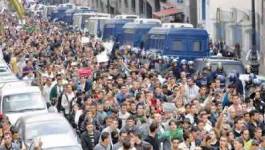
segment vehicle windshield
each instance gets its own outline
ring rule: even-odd
[[[239,63],[228,62],[224,62],[220,61],[221,62],[224,69],[224,71],[227,75],[228,74],[232,72],[236,73],[235,72],[242,74],[244,74],[245,73],[243,65]],[[206,67],[206,66],[208,62],[200,61],[195,61],[195,69],[198,71],[202,71],[203,68]],[[218,62],[209,62],[209,63],[212,67],[213,70],[217,70],[216,69],[218,65]]]
[[[71,130],[70,124],[69,126],[65,121],[60,121],[54,120],[54,121],[36,122],[28,124],[26,124],[25,135],[26,140],[30,140],[33,139],[38,136],[42,136],[56,134],[66,134],[70,132],[71,132],[72,128]]]
[[[233,73],[237,72],[241,74],[244,73],[244,69],[242,65],[238,64],[222,64],[224,69],[224,71],[227,75],[228,74],[232,72],[235,72]],[[211,63],[211,64],[212,67],[215,71],[218,65],[217,63]]]
[[[87,28],[89,33],[92,34],[96,35],[97,33],[97,21],[95,20],[88,20],[85,24],[85,28]]]
[[[3,101],[3,111],[4,113],[15,112],[19,112],[36,110],[40,110],[45,109],[45,104],[42,99],[42,97],[40,93],[23,93],[21,94],[20,94],[4,96]]]

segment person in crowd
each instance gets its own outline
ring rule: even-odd
[[[101,142],[98,143],[93,150],[111,150],[111,149],[110,134],[107,132],[103,132],[101,136]]]
[[[86,131],[82,133],[81,138],[81,142],[83,150],[93,150],[93,149],[97,144],[99,141],[100,136],[100,132],[96,130],[93,124],[93,123],[88,121],[86,125]]]

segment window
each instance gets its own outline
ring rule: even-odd
[[[134,29],[126,29],[125,28],[124,33],[130,34],[133,34],[134,33]]]
[[[135,0],[132,0],[131,3],[132,7],[132,11],[135,12],[135,7],[136,9],[135,4]]]
[[[206,18],[206,0],[202,0],[202,20],[205,20]]]
[[[200,41],[197,41],[193,42],[193,51],[201,51],[201,42]]]
[[[178,41],[173,41],[172,44],[171,49],[175,51],[183,51],[183,45],[181,40],[176,40]]]
[[[153,39],[157,39],[164,40],[165,38],[165,36],[163,35],[151,35],[150,38]]]
[[[128,0],[125,0],[125,8],[128,8]]]
[[[144,10],[144,7],[143,0],[140,0],[139,3],[139,13],[142,14],[143,14]]]

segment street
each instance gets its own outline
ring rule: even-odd
[[[259,24],[262,16],[254,15],[260,10],[259,1],[248,0],[253,13],[248,14],[251,20],[244,18],[235,25],[230,22],[233,18],[228,10],[223,9],[226,5],[226,1],[210,3],[206,0],[196,1],[157,1],[151,2],[147,0],[143,2],[127,0],[123,2],[110,1],[98,4],[93,1],[89,1],[83,4],[80,0],[69,3],[56,3],[52,1],[21,1],[13,0],[7,5],[0,4],[0,83],[0,150],[137,150],[258,150],[265,149],[265,78],[263,74],[263,35],[263,24]],[[212,29],[213,20],[209,21],[207,11],[213,11],[214,7],[219,17],[214,24],[216,29]],[[231,5],[239,5],[233,10],[238,12],[242,8],[246,8],[244,4],[232,2]],[[195,8],[202,12],[193,16]],[[244,13],[237,13],[239,18]],[[248,30],[248,36],[245,31],[246,26]],[[226,26],[229,21],[231,26]]]

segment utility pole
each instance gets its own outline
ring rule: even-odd
[[[250,62],[251,68],[251,72],[257,74],[259,73],[259,67],[258,56],[257,52],[256,37],[256,24],[255,9],[255,0],[252,0],[252,47],[249,60]]]

